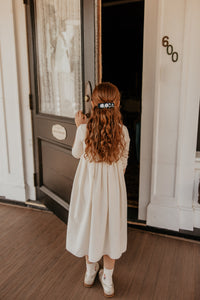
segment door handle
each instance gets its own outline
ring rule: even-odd
[[[90,117],[91,109],[92,108],[91,101],[92,90],[92,86],[90,81],[88,81],[85,86],[85,99],[84,97],[85,101],[85,114],[87,117],[88,118]]]

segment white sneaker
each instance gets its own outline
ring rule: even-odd
[[[103,279],[103,274],[104,270],[102,268],[99,272],[99,279],[102,285],[104,292],[104,296],[107,297],[113,297],[114,295],[114,285],[113,283],[109,285],[106,283],[104,277]]]
[[[99,269],[99,266],[98,261],[95,266],[94,272],[90,273],[87,271],[86,271],[84,279],[84,286],[87,287],[92,287],[93,284],[96,276]]]

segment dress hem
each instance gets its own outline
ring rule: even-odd
[[[126,253],[127,248],[124,250],[122,250],[121,254],[116,257],[110,257],[112,256],[107,253],[103,253],[99,259],[95,260],[90,258],[88,254],[77,254],[76,252],[76,254],[72,251],[74,250],[69,250],[67,247],[66,250],[75,256],[81,258],[86,256],[86,255],[88,256],[88,260],[91,262],[95,262],[94,263],[99,261],[104,255],[108,255],[111,259],[115,259],[115,260],[120,258],[125,251]]]

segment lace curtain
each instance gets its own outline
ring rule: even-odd
[[[81,64],[81,31],[80,8],[80,0],[36,0],[36,33],[37,43],[38,75],[38,79],[40,106],[40,112],[50,114],[73,118],[78,110],[82,109],[82,87]]]

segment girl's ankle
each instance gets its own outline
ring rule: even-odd
[[[92,262],[88,263],[86,261],[86,270],[88,274],[89,274],[93,273],[97,271],[97,263],[96,262],[94,263],[90,263]]]
[[[103,279],[106,284],[111,285],[112,285],[113,282],[112,277],[114,269],[108,269],[104,267],[103,274]]]

